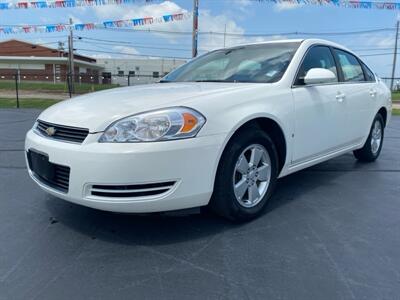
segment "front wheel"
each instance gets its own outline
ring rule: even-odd
[[[355,157],[360,161],[365,162],[372,162],[376,160],[379,156],[382,148],[384,136],[384,122],[383,118],[381,114],[377,114],[374,120],[367,140],[363,147],[363,148],[353,151]]]
[[[263,211],[275,187],[278,173],[278,156],[276,148],[270,137],[263,131],[257,128],[252,127],[243,130],[236,135],[228,144],[221,158],[219,165],[215,182],[214,191],[210,204],[213,211],[222,216],[234,221],[246,221],[255,218]]]

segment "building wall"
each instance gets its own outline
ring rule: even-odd
[[[185,60],[169,59],[128,59],[98,58],[96,63],[104,68],[103,74],[104,78],[103,81],[109,80],[113,83],[124,85],[128,85],[128,74],[129,76],[129,81],[130,85],[151,83],[156,82],[174,69],[186,62]],[[109,79],[107,75],[111,75]]]
[[[17,64],[0,63],[0,80],[14,80],[16,74],[21,81],[31,81],[54,82],[65,82],[67,79],[68,69],[66,64],[41,64],[39,63],[35,64],[31,63]],[[98,70],[76,66],[75,67],[75,82],[88,83],[97,83],[101,82],[101,75]]]
[[[32,44],[16,40],[11,40],[0,43],[0,56],[25,56],[48,57],[60,57],[60,52],[56,50],[45,47],[39,46]]]

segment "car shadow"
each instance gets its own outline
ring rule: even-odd
[[[46,206],[52,217],[52,222],[58,222],[82,234],[92,238],[104,240],[108,242],[132,245],[157,245],[170,244],[199,239],[226,231],[237,230],[243,226],[256,226],[262,222],[267,222],[269,214],[273,214],[276,209],[292,204],[301,199],[304,194],[312,194],[313,190],[325,185],[330,185],[339,176],[343,176],[343,171],[337,170],[324,171],[333,163],[322,163],[321,165],[298,172],[280,179],[275,193],[266,211],[255,224],[236,224],[208,213],[198,214],[189,214],[180,216],[164,214],[122,214],[107,212],[89,208],[64,201],[49,195],[46,202]],[[358,168],[353,159],[353,164],[347,165],[347,169]],[[347,157],[335,158],[339,162]]]

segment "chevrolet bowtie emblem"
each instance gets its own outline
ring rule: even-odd
[[[56,129],[53,127],[49,127],[45,130],[48,136],[52,136],[56,133]]]

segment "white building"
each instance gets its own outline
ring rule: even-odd
[[[97,64],[104,69],[102,74],[103,78],[103,82],[108,83],[110,82],[114,84],[127,85],[144,84],[156,82],[174,69],[186,62],[185,60],[177,59],[162,59],[158,58],[136,59],[114,58],[97,58]]]

